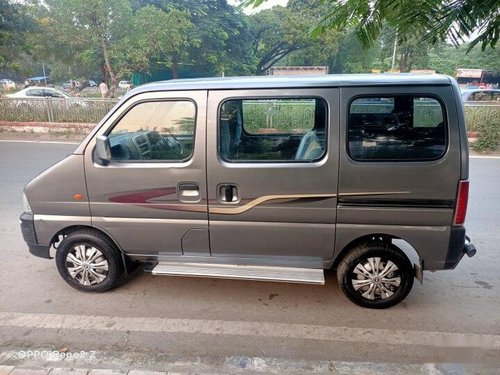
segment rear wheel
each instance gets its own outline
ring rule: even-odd
[[[90,231],[78,231],[69,235],[62,240],[58,247],[56,255],[56,262],[59,273],[68,284],[77,289],[83,291],[103,292],[114,288],[118,283],[123,273],[123,264],[118,250],[115,245],[104,236],[98,233]]]
[[[402,301],[409,293],[413,284],[413,269],[411,263],[403,252],[393,245],[381,242],[373,242],[359,245],[351,250],[342,260],[337,269],[337,276],[339,284],[344,294],[353,302],[363,307],[372,308],[387,308],[395,305]]]

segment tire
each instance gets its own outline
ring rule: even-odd
[[[372,242],[359,245],[348,252],[338,265],[337,272],[337,278],[340,286],[346,297],[359,306],[369,308],[382,309],[391,307],[402,301],[409,293],[413,285],[413,267],[406,255],[394,245],[381,242]],[[378,268],[378,272],[372,272]]]
[[[90,292],[104,292],[116,287],[124,272],[124,268],[120,252],[112,242],[106,237],[99,233],[87,230],[83,230],[72,233],[63,239],[59,245],[56,254],[56,264],[59,272],[62,277],[70,286],[81,291]]]

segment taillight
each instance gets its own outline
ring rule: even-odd
[[[469,181],[465,180],[459,181],[458,191],[455,209],[455,214],[454,218],[453,225],[462,225],[465,221],[467,209],[468,201],[469,185]]]

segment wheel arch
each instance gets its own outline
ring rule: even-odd
[[[125,253],[118,244],[109,234],[102,230],[92,226],[79,224],[65,227],[59,230],[52,238],[50,242],[50,250],[54,249],[57,250],[57,244],[64,238],[78,231],[83,230],[93,232],[99,234],[103,236],[112,243],[119,252],[119,255],[122,260],[123,265],[126,272],[129,273],[133,272],[136,268],[133,262]]]
[[[51,237],[50,246],[57,248],[56,244],[60,242],[64,237],[68,236],[76,231],[85,230],[98,233],[106,237],[109,241],[113,243],[120,252],[123,253],[123,251],[115,240],[105,232],[95,227],[87,225],[77,224],[78,225],[73,225],[65,227],[59,230],[56,234]]]
[[[377,241],[391,244],[399,250],[412,262],[417,264],[421,258],[415,247],[408,241],[394,234],[382,233],[370,233],[372,234],[367,234],[351,239],[336,253],[330,268],[335,269],[340,261],[351,251],[363,243],[368,243]]]

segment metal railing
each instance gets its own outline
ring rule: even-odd
[[[470,131],[479,131],[485,126],[500,129],[500,102],[465,102],[464,105],[464,109],[467,128]]]
[[[118,101],[117,99],[64,98],[16,98],[0,97],[0,121],[25,122],[83,123],[96,124],[109,112]],[[469,130],[473,130],[483,123],[500,124],[500,102],[468,102],[464,104],[466,119]],[[304,122],[311,121],[314,115],[314,105],[301,104],[300,105],[290,106],[285,111],[278,111],[286,117],[299,118]],[[248,113],[262,119],[263,123],[269,122],[269,111],[261,110],[257,104],[248,102],[246,109]],[[292,120],[290,127],[294,125]],[[280,120],[286,123],[285,119]]]
[[[98,99],[76,98],[14,98],[2,97],[0,100],[0,121],[25,122],[47,122],[70,123],[98,123],[113,107],[119,101],[116,99]]]

